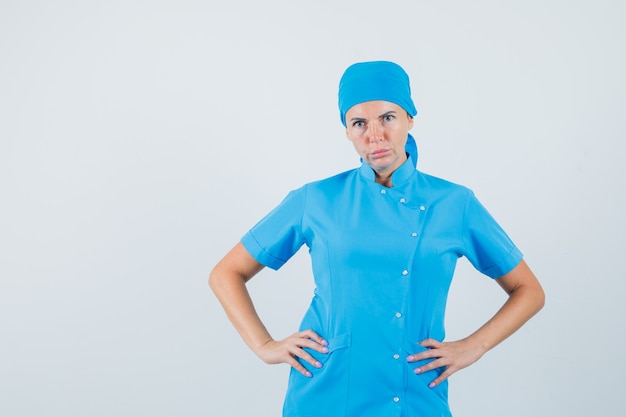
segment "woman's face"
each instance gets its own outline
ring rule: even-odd
[[[413,120],[402,107],[388,101],[368,101],[353,106],[346,113],[346,136],[353,144],[357,152],[366,163],[379,175],[389,175],[406,161],[405,145],[407,140],[408,131],[413,127]]]

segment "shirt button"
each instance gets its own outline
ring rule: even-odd
[[[404,198],[400,198],[400,203],[406,203],[406,199]]]
[[[381,189],[380,192],[382,194],[386,194],[386,190],[385,189]]]
[[[408,270],[403,270],[402,273],[403,277],[404,276],[408,275]]]
[[[418,234],[416,232],[412,232],[414,233],[411,233],[412,238],[413,237],[417,237]]]
[[[393,358],[397,360],[398,358],[399,360],[400,356],[399,354],[395,354],[394,353]]]
[[[401,318],[402,316],[403,315],[399,312],[395,313],[395,315],[397,318]]]
[[[420,205],[419,209],[422,211],[423,211],[427,208],[423,205]]]
[[[396,404],[397,403],[400,401],[400,398],[398,397],[394,397],[393,400]]]

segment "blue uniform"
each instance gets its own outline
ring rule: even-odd
[[[481,272],[493,278],[506,274],[521,261],[523,256],[469,189],[417,171],[410,158],[392,175],[393,188],[387,188],[376,183],[373,171],[365,162],[361,167],[302,187],[289,193],[283,202],[251,229],[242,239],[242,244],[257,261],[277,270],[304,244],[309,248],[316,288],[311,304],[302,321],[301,330],[312,329],[329,341],[330,354],[310,353],[324,364],[320,370],[304,363],[314,377],[308,378],[292,369],[283,410],[284,417],[419,417],[451,416],[447,399],[447,381],[434,388],[427,387],[441,369],[417,375],[412,372],[420,363],[407,363],[406,356],[425,350],[417,342],[429,338],[444,340],[444,315],[447,296],[457,259],[463,255]]]

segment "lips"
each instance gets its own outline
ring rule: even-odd
[[[373,158],[379,158],[383,157],[389,153],[389,150],[387,149],[380,149],[370,153],[370,156]]]

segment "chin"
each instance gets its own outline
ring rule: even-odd
[[[389,164],[384,165],[370,164],[370,166],[374,171],[379,172],[383,172],[388,171],[391,167],[391,165]]]
[[[386,162],[380,161],[376,161],[369,163],[370,167],[375,170],[378,171],[384,171],[389,169],[396,163],[396,159],[392,161]]]

